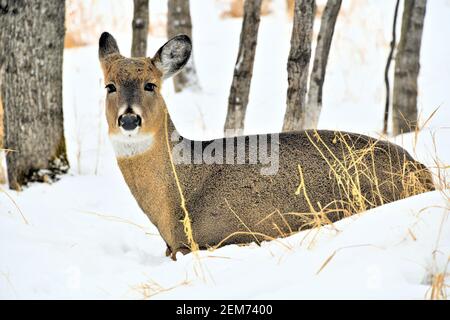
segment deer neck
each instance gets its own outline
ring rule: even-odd
[[[167,243],[172,243],[173,241],[175,227],[177,220],[173,213],[176,205],[173,189],[173,176],[167,143],[167,135],[170,140],[171,133],[176,129],[169,115],[167,114],[153,135],[143,142],[138,141],[136,146],[118,145],[117,141],[113,141],[119,167],[129,188],[139,205],[159,231],[161,235]],[[120,148],[127,148],[130,150],[130,156]]]

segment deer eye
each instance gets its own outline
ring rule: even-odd
[[[104,88],[106,88],[108,93],[111,93],[116,92],[116,88],[113,84],[109,84]]]
[[[145,92],[146,91],[150,91],[150,92],[154,91],[154,90],[156,86],[155,84],[151,83],[146,83],[144,87]]]

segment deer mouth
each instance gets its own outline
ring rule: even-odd
[[[149,150],[152,146],[154,140],[153,135],[148,133],[146,134],[137,132],[138,128],[132,131],[124,132],[125,130],[121,129],[122,133],[109,134],[110,139],[117,158],[130,157],[141,154]]]

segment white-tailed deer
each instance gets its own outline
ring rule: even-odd
[[[115,151],[118,163],[126,182],[141,208],[157,228],[167,244],[167,254],[175,258],[177,251],[185,252],[228,244],[256,242],[286,236],[296,231],[330,223],[349,215],[414,194],[434,189],[429,171],[399,146],[358,134],[329,131],[305,131],[262,136],[247,136],[209,141],[178,140],[161,92],[162,81],[177,73],[186,64],[191,52],[191,40],[185,35],[176,36],[161,47],[153,58],[127,58],[120,55],[116,40],[108,33],[102,33],[99,42],[99,56],[106,86],[106,115],[109,127],[109,135]],[[268,163],[258,159],[269,142],[273,149],[268,152],[276,164],[274,171],[262,173]],[[175,155],[182,149],[184,153],[182,162]],[[205,153],[211,156],[205,160]]]

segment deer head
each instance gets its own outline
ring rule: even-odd
[[[111,34],[104,32],[101,36],[99,42],[99,56],[107,92],[106,97],[106,115],[109,128],[109,135],[113,143],[117,157],[131,156],[143,152],[151,146],[154,136],[162,127],[166,108],[164,100],[161,94],[162,81],[179,72],[187,62],[190,56],[192,47],[190,38],[185,35],[179,35],[171,39],[160,48],[153,57],[127,58],[121,55],[116,41]]]

